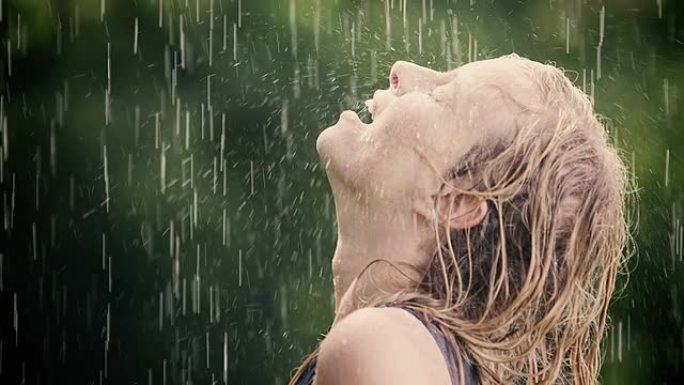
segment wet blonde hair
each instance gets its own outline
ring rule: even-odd
[[[608,307],[618,272],[622,270],[627,255],[624,251],[629,240],[628,221],[626,217],[627,181],[625,167],[593,109],[591,101],[556,67],[509,55],[502,59],[520,60],[539,97],[539,106],[522,108],[520,121],[513,137],[482,143],[467,154],[442,182],[462,195],[486,199],[489,210],[481,224],[466,230],[443,230],[434,223],[437,248],[418,288],[374,299],[366,306],[401,306],[416,309],[439,328],[455,352],[461,347],[468,353],[464,356],[456,355],[461,384],[465,383],[463,359],[469,359],[478,370],[480,384],[595,384],[599,375],[601,359],[600,343],[607,323]],[[298,369],[289,383],[294,385],[318,354],[317,347]],[[462,188],[468,182],[473,188]],[[508,95],[515,103],[515,95]],[[435,208],[440,198],[437,193]]]

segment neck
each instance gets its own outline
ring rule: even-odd
[[[397,293],[417,286],[429,261],[430,249],[422,240],[426,239],[417,220],[411,214],[401,215],[381,216],[388,219],[382,221],[358,220],[364,216],[354,215],[338,216],[338,241],[333,260],[333,279],[335,290],[335,323],[354,310],[362,307],[377,297]],[[373,261],[378,259],[386,260],[373,263],[358,279],[359,274]],[[416,267],[411,269],[408,265]]]

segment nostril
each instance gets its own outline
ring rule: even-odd
[[[398,88],[399,84],[399,78],[396,72],[392,72],[390,76],[390,82],[391,88],[396,90]]]

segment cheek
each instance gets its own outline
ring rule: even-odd
[[[422,168],[417,167],[413,177],[420,178],[427,172],[431,178],[443,174],[449,169],[453,167],[456,161],[482,134],[469,125],[465,124],[463,119],[447,106],[427,105],[422,110],[414,109],[406,106],[396,105],[397,113],[393,115],[387,115],[388,120],[384,128],[383,147],[392,149],[403,157],[414,157],[413,162],[419,164]],[[409,175],[412,165],[408,165],[406,170]]]
[[[435,105],[435,101],[430,104],[425,103],[410,103],[410,99],[392,105],[384,116],[377,122],[379,127],[373,133],[377,135],[382,147],[404,151],[410,151],[431,154],[437,151],[442,153],[445,137],[444,132],[453,121],[453,116],[448,115],[445,109]],[[419,99],[418,102],[424,101]]]
[[[388,107],[386,111],[372,124],[371,134],[379,144],[380,149],[398,146],[405,146],[415,140],[419,133],[418,127],[421,119],[414,113],[408,112],[404,109],[397,102]]]
[[[370,156],[366,159],[364,165],[365,169],[363,181],[363,190],[369,194],[369,197],[382,200],[386,202],[395,201],[399,201],[413,194],[417,186],[416,185],[421,178],[421,173],[425,172],[424,167],[414,152],[404,148],[393,148],[395,149]]]
[[[434,173],[430,164],[434,162],[435,152],[430,132],[423,132],[422,124],[427,122],[423,119],[420,126],[407,116],[400,117],[394,116],[394,118],[385,120],[382,125],[375,126],[373,133],[375,148],[369,149],[363,165],[366,169],[368,188],[373,194],[383,199],[402,199],[414,195],[417,188],[421,187],[425,180]]]

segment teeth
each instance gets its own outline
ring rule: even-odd
[[[364,103],[368,109],[369,113],[372,114],[373,114],[374,110],[374,107],[373,100],[371,99],[367,100]]]

